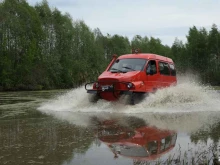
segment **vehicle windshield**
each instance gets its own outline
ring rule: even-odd
[[[109,71],[114,72],[124,72],[139,71],[143,70],[143,69],[145,65],[147,60],[146,59],[130,58],[128,59],[117,59],[114,63],[110,68]]]

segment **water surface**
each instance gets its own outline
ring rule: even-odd
[[[218,155],[220,151],[220,94],[216,91],[212,90],[208,87],[202,86],[195,83],[183,83],[174,87],[168,88],[151,95],[141,103],[134,106],[124,105],[126,98],[122,98],[117,102],[112,103],[101,100],[94,104],[89,102],[89,99],[83,87],[71,90],[65,90],[33,92],[4,92],[0,93],[0,164],[22,164],[85,165],[112,165],[116,164],[125,165],[138,165],[162,163],[165,164],[197,164],[201,163],[215,164],[214,157],[218,159]]]

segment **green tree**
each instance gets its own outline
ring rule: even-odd
[[[186,48],[182,41],[180,41],[180,40],[176,38],[171,48],[171,52],[172,54],[171,56],[175,62],[175,64],[178,69],[178,71],[183,72],[189,69],[189,67],[190,63],[188,54],[186,52]]]
[[[3,87],[10,88],[14,88],[16,85],[21,87],[26,86],[33,83],[32,77],[33,62],[34,64],[35,57],[37,57],[37,39],[40,34],[40,28],[38,18],[36,13],[33,7],[29,6],[25,0],[5,0],[1,5],[1,13],[4,13],[4,17],[1,21],[1,30],[0,28],[2,38],[0,45],[2,45],[1,54],[1,58],[3,58],[1,65],[4,69],[1,69],[1,75],[2,83]]]
[[[220,76],[219,72],[220,66],[220,32],[218,30],[217,26],[214,24],[213,23],[211,30],[209,31],[208,40],[208,53],[210,57],[209,61],[210,63],[210,67],[208,73],[207,72],[209,82],[212,82],[212,84],[217,85],[219,85],[220,83]]]
[[[131,41],[131,46],[133,49],[138,48],[142,51],[140,52],[146,53],[150,53],[149,44],[149,38],[146,36],[142,38],[140,35],[136,35],[136,37],[135,35]]]

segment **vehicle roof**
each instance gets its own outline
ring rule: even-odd
[[[119,56],[118,59],[134,58],[141,58],[149,60],[151,59],[164,61],[173,63],[173,60],[170,58],[155,54],[147,53],[140,53],[136,54],[127,54]]]

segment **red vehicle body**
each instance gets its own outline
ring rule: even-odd
[[[92,83],[88,83],[84,86],[88,93],[94,94],[98,97],[109,101],[113,101],[118,99],[122,94],[129,94],[131,99],[131,104],[134,104],[134,96],[138,94],[142,94],[151,92],[155,92],[158,89],[174,85],[177,83],[175,66],[173,60],[169,58],[155,54],[137,53],[122,55],[118,57],[114,55],[112,60],[104,72],[98,77],[98,81],[93,83],[92,89],[88,89],[87,86]]]
[[[153,126],[142,126],[133,130],[133,129],[127,127],[127,128],[118,124],[113,121],[104,121],[99,129],[97,134],[99,139],[107,145],[115,155],[116,158],[119,155],[137,160],[154,160],[160,157],[174,148],[175,144],[176,144],[177,134],[175,131],[167,130],[162,130],[157,128]]]

